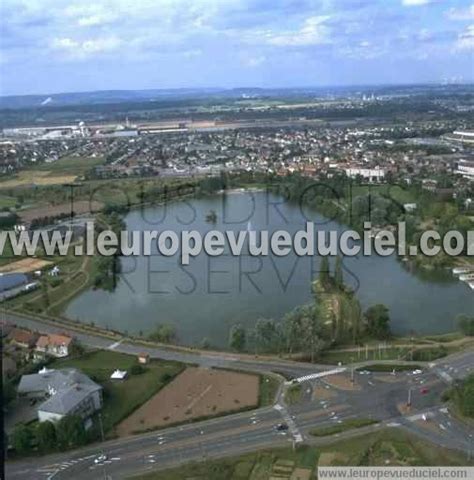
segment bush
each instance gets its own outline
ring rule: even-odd
[[[87,439],[86,430],[85,432],[83,421],[78,415],[64,416],[57,424],[56,431],[59,445],[63,448],[67,448],[80,446],[86,443]]]
[[[139,364],[134,364],[130,369],[130,374],[133,375],[139,375],[144,373],[148,370]]]
[[[440,346],[438,347],[430,348],[418,349],[413,352],[413,361],[432,361],[446,356],[448,352],[444,346]]]
[[[11,437],[11,443],[13,447],[18,454],[25,454],[29,453],[32,449],[32,441],[34,436],[31,428],[25,425],[21,424],[14,428]]]
[[[45,452],[53,450],[57,446],[56,431],[55,427],[53,423],[49,421],[39,423],[37,427],[36,432],[36,437],[39,448],[41,451]]]
[[[474,336],[474,317],[469,317],[465,315],[461,315],[458,319],[458,323],[460,331],[465,335],[468,336]]]
[[[169,382],[173,377],[174,376],[169,373],[163,373],[160,378],[160,382],[165,383]]]

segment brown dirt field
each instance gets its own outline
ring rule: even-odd
[[[59,205],[30,209],[18,213],[24,222],[29,222],[37,218],[41,218],[47,216],[57,216],[63,214],[70,214],[70,203],[65,203]],[[90,202],[86,200],[82,200],[80,201],[74,202],[74,210],[75,214],[84,214],[99,211],[103,206],[100,202],[94,201]]]
[[[350,377],[340,374],[330,375],[324,378],[324,382],[336,388],[343,390],[360,390],[360,386],[356,382],[352,383]]]
[[[330,466],[336,464],[344,464],[347,460],[347,456],[340,452],[335,451],[337,452],[325,452],[321,453],[320,458],[319,456],[318,466]]]
[[[0,273],[27,273],[42,269],[48,266],[52,265],[52,262],[40,259],[30,258],[24,258],[24,259],[14,262],[8,264],[0,268]]]
[[[190,421],[197,418],[217,415],[221,413],[233,411],[258,405],[259,385],[259,377],[254,375],[193,367],[189,367],[175,379],[118,425],[117,432],[120,436],[129,435],[136,432],[182,422]]]
[[[310,469],[304,468],[296,468],[293,472],[290,478],[290,480],[310,480],[311,478],[312,472]]]

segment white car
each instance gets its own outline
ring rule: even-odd
[[[97,464],[103,462],[107,460],[107,456],[104,454],[99,455],[96,459],[95,457],[94,463]]]
[[[417,375],[422,373],[422,370],[418,369],[417,369],[413,371],[413,375]]]

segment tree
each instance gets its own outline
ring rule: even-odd
[[[281,333],[279,329],[275,323],[273,319],[264,319],[262,318],[257,320],[254,331],[254,336],[256,349],[266,351],[268,352],[278,350],[281,345]]]
[[[31,452],[32,446],[33,434],[30,427],[22,424],[16,426],[12,432],[11,439],[11,443],[13,447],[18,454],[25,454]]]
[[[330,276],[329,261],[327,256],[323,256],[321,259],[319,278],[320,283],[323,288],[327,288],[329,285]]]
[[[385,305],[381,304],[376,304],[376,305],[369,307],[365,313],[365,316],[367,324],[367,330],[369,334],[375,338],[380,339],[386,339],[390,336],[391,332],[390,327],[390,323],[389,310]]]
[[[458,324],[459,328],[464,335],[469,336],[474,336],[474,317],[469,317],[466,315],[460,315],[458,318]]]
[[[38,443],[40,449],[44,452],[52,450],[57,446],[56,430],[54,424],[49,421],[40,422],[36,431],[37,444]]]
[[[284,331],[285,342],[290,353],[294,351],[300,351],[305,353],[314,361],[315,357],[319,354],[326,344],[322,339],[322,326],[319,320],[318,311],[315,305],[305,305],[296,308],[285,317],[283,333]]]
[[[240,352],[244,350],[246,345],[246,332],[243,326],[238,324],[232,326],[229,337],[229,345],[231,349],[235,350]]]
[[[342,266],[342,257],[338,255],[336,259],[335,265],[335,269],[334,278],[335,284],[338,289],[343,290],[344,286],[344,282]]]
[[[78,415],[68,415],[59,420],[56,430],[58,443],[63,448],[76,447],[84,444],[87,439],[83,421]]]
[[[149,339],[153,341],[164,343],[171,343],[176,337],[176,333],[174,328],[172,325],[164,324],[162,325],[158,325],[153,332],[149,335]]]

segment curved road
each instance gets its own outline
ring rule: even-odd
[[[152,357],[202,365],[208,367],[221,367],[267,373],[276,372],[301,380],[303,394],[298,404],[287,406],[284,401],[284,388],[280,390],[274,406],[135,436],[95,444],[73,451],[6,463],[7,479],[119,479],[156,469],[174,466],[191,460],[204,461],[213,458],[238,454],[268,447],[291,445],[300,442],[320,443],[332,440],[311,437],[308,432],[313,428],[340,423],[349,418],[370,418],[380,423],[363,429],[356,433],[375,430],[382,427],[402,428],[444,447],[465,451],[468,458],[472,453],[472,431],[454,418],[439,402],[440,393],[452,382],[469,374],[474,369],[474,349],[450,356],[428,365],[421,374],[402,372],[395,374],[367,374],[356,371],[353,385],[350,371],[327,366],[273,359],[218,353],[198,353],[162,348],[145,347],[124,341],[113,341],[102,337],[70,331],[78,340],[88,346],[133,354],[145,351]],[[49,332],[65,332],[65,328],[7,313],[7,320],[29,328]],[[278,432],[274,426],[283,422],[290,426],[287,432]],[[409,411],[404,410],[410,388],[412,405]],[[108,458],[96,464],[95,460],[102,451]],[[341,434],[338,438],[354,435],[354,431]]]

